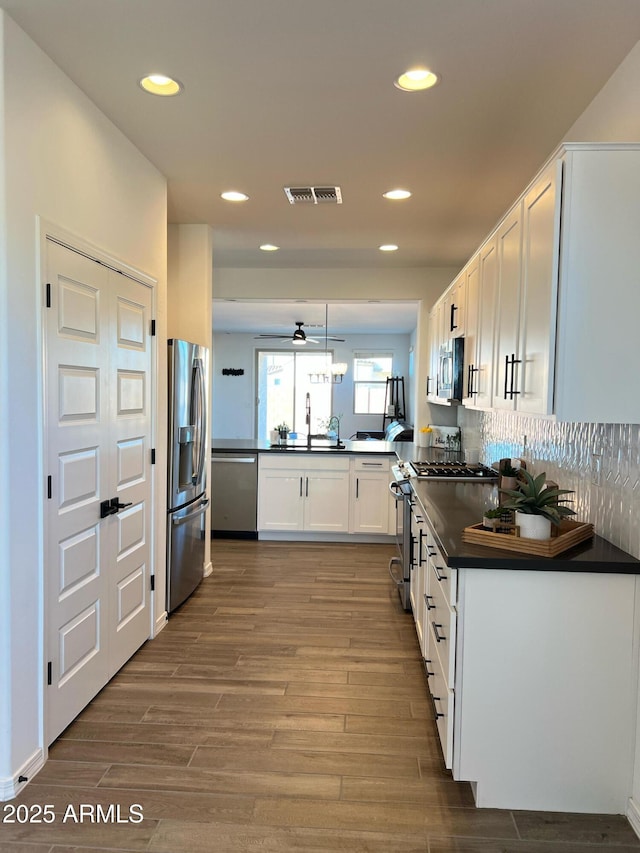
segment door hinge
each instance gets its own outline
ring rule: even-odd
[[[153,466],[156,462],[156,452],[155,448],[152,448],[151,451],[151,463]]]
[[[52,498],[52,476],[48,474],[47,481],[47,498],[50,499]]]
[[[51,307],[51,286],[50,282],[46,282],[46,307],[49,308]]]
[[[156,320],[154,319],[152,320],[151,321],[151,329],[150,333],[152,337],[156,335]]]
[[[151,591],[154,591],[155,589],[155,575],[151,574],[153,575],[150,575],[150,587]]]
[[[47,684],[49,687],[52,683],[52,663],[50,660],[47,664]]]

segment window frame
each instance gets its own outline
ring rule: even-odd
[[[356,362],[359,360],[389,358],[391,361],[389,376],[393,376],[395,351],[386,349],[370,349],[353,351],[352,365],[353,373],[353,414],[361,416],[380,416],[385,414],[383,402],[381,411],[357,411],[358,385],[378,385],[386,387],[387,380],[357,380]]]

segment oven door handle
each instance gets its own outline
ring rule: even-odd
[[[402,491],[398,482],[394,481],[389,483],[389,489],[395,500],[398,501],[404,499],[405,495]]]

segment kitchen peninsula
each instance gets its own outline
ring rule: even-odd
[[[256,532],[260,539],[283,539],[333,541],[354,541],[353,537],[362,542],[390,542],[395,529],[394,503],[389,491],[390,467],[397,455],[397,443],[381,441],[343,441],[343,448],[336,448],[335,440],[314,439],[309,448],[304,440],[296,440],[277,445],[267,441],[248,439],[213,439],[212,444],[212,457],[218,460],[238,454],[255,455],[257,462]]]

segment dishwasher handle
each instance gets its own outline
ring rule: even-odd
[[[224,457],[211,457],[211,462],[236,463],[249,463],[254,464],[257,460],[257,456],[243,457]]]

